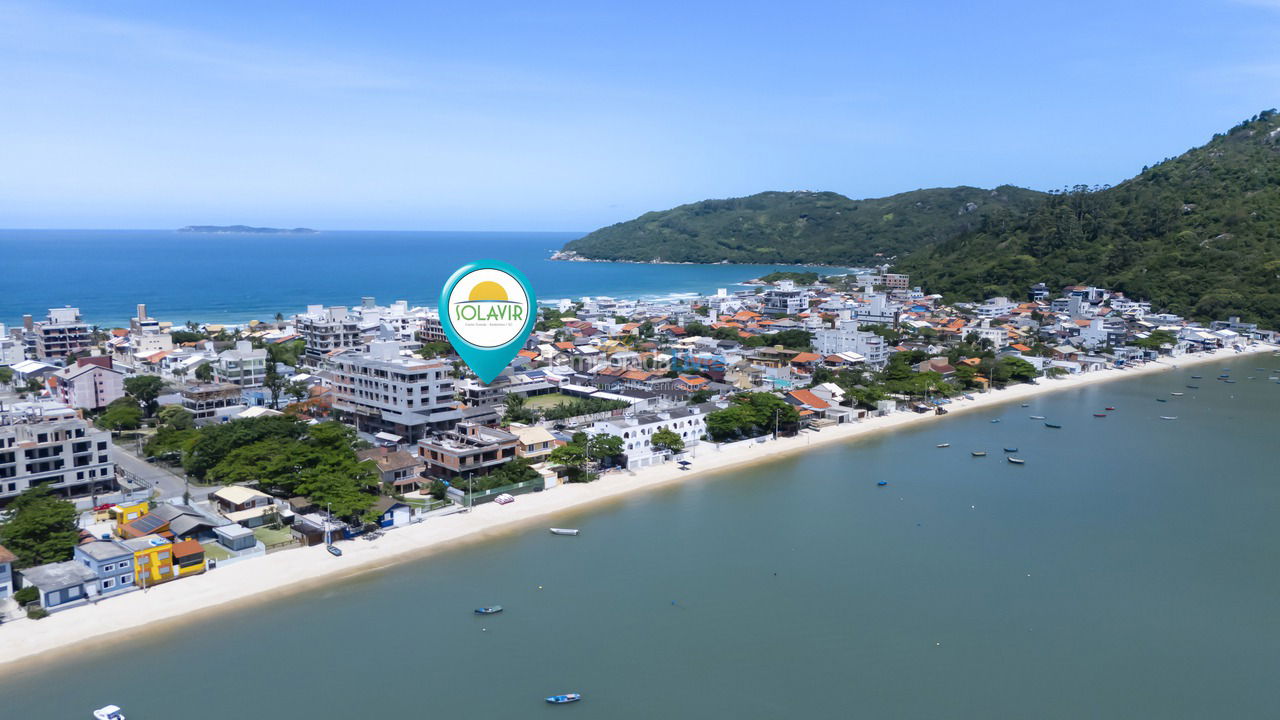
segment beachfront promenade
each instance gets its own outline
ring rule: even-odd
[[[1127,369],[1110,369],[1053,379],[1040,379],[1036,385],[1017,385],[950,403],[948,416],[901,412],[774,440],[717,445],[706,443],[695,447],[691,470],[682,470],[673,462],[632,472],[610,472],[593,483],[563,485],[541,493],[524,495],[511,505],[484,504],[467,513],[436,518],[389,532],[372,542],[344,543],[342,558],[331,557],[321,546],[297,549],[223,567],[203,575],[114,598],[37,621],[22,619],[0,626],[0,665],[35,659],[55,659],[63,652],[76,652],[129,635],[121,630],[138,629],[157,631],[198,617],[207,621],[210,611],[231,609],[249,602],[269,600],[345,577],[372,571],[453,547],[461,542],[485,540],[554,523],[554,516],[617,499],[642,490],[700,478],[716,473],[809,449],[930,422],[945,422],[947,417],[1050,393],[1258,353],[1275,352],[1277,347],[1258,343],[1239,353],[1228,350],[1170,358]]]

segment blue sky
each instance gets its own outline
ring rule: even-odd
[[[776,189],[824,189],[864,198],[930,186],[1015,184],[1043,189],[1078,183],[1115,183],[1280,101],[1280,0],[1214,0],[1182,2],[622,3],[137,2],[15,3],[0,0],[0,227],[164,228],[194,223],[241,223],[345,229],[586,230],[685,202]]]

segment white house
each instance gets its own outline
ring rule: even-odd
[[[651,440],[653,434],[663,429],[668,429],[681,437],[686,448],[697,444],[706,432],[705,414],[718,408],[713,405],[700,405],[691,407],[677,408],[655,413],[642,413],[594,422],[586,431],[591,436],[604,434],[618,437],[623,440],[626,467],[633,469],[658,464],[667,458],[667,452],[652,447]]]

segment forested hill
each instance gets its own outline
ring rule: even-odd
[[[932,290],[970,300],[1001,293],[1020,298],[1032,282],[1045,281],[1053,288],[1081,282],[1114,288],[1196,318],[1222,318],[1232,313],[1262,321],[1270,328],[1280,327],[1280,115],[1271,109],[1214,138],[1208,144],[1153,166],[1113,188],[1079,189],[1050,196],[1030,213],[991,212],[974,231],[925,247],[902,260],[896,267]]]
[[[833,192],[765,192],[742,198],[703,201],[640,216],[636,219],[606,227],[567,244],[564,249],[592,259],[637,261],[765,263],[772,264],[861,264],[900,255],[929,243],[944,241],[981,226],[984,218],[999,209],[1023,214],[1043,201],[1044,193],[1004,185],[994,190],[965,187],[926,189],[876,199],[854,200]]]

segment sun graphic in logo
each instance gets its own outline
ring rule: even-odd
[[[483,301],[500,302],[508,302],[509,298],[507,292],[499,283],[491,281],[482,281],[474,286],[470,292],[468,298],[469,302]]]

